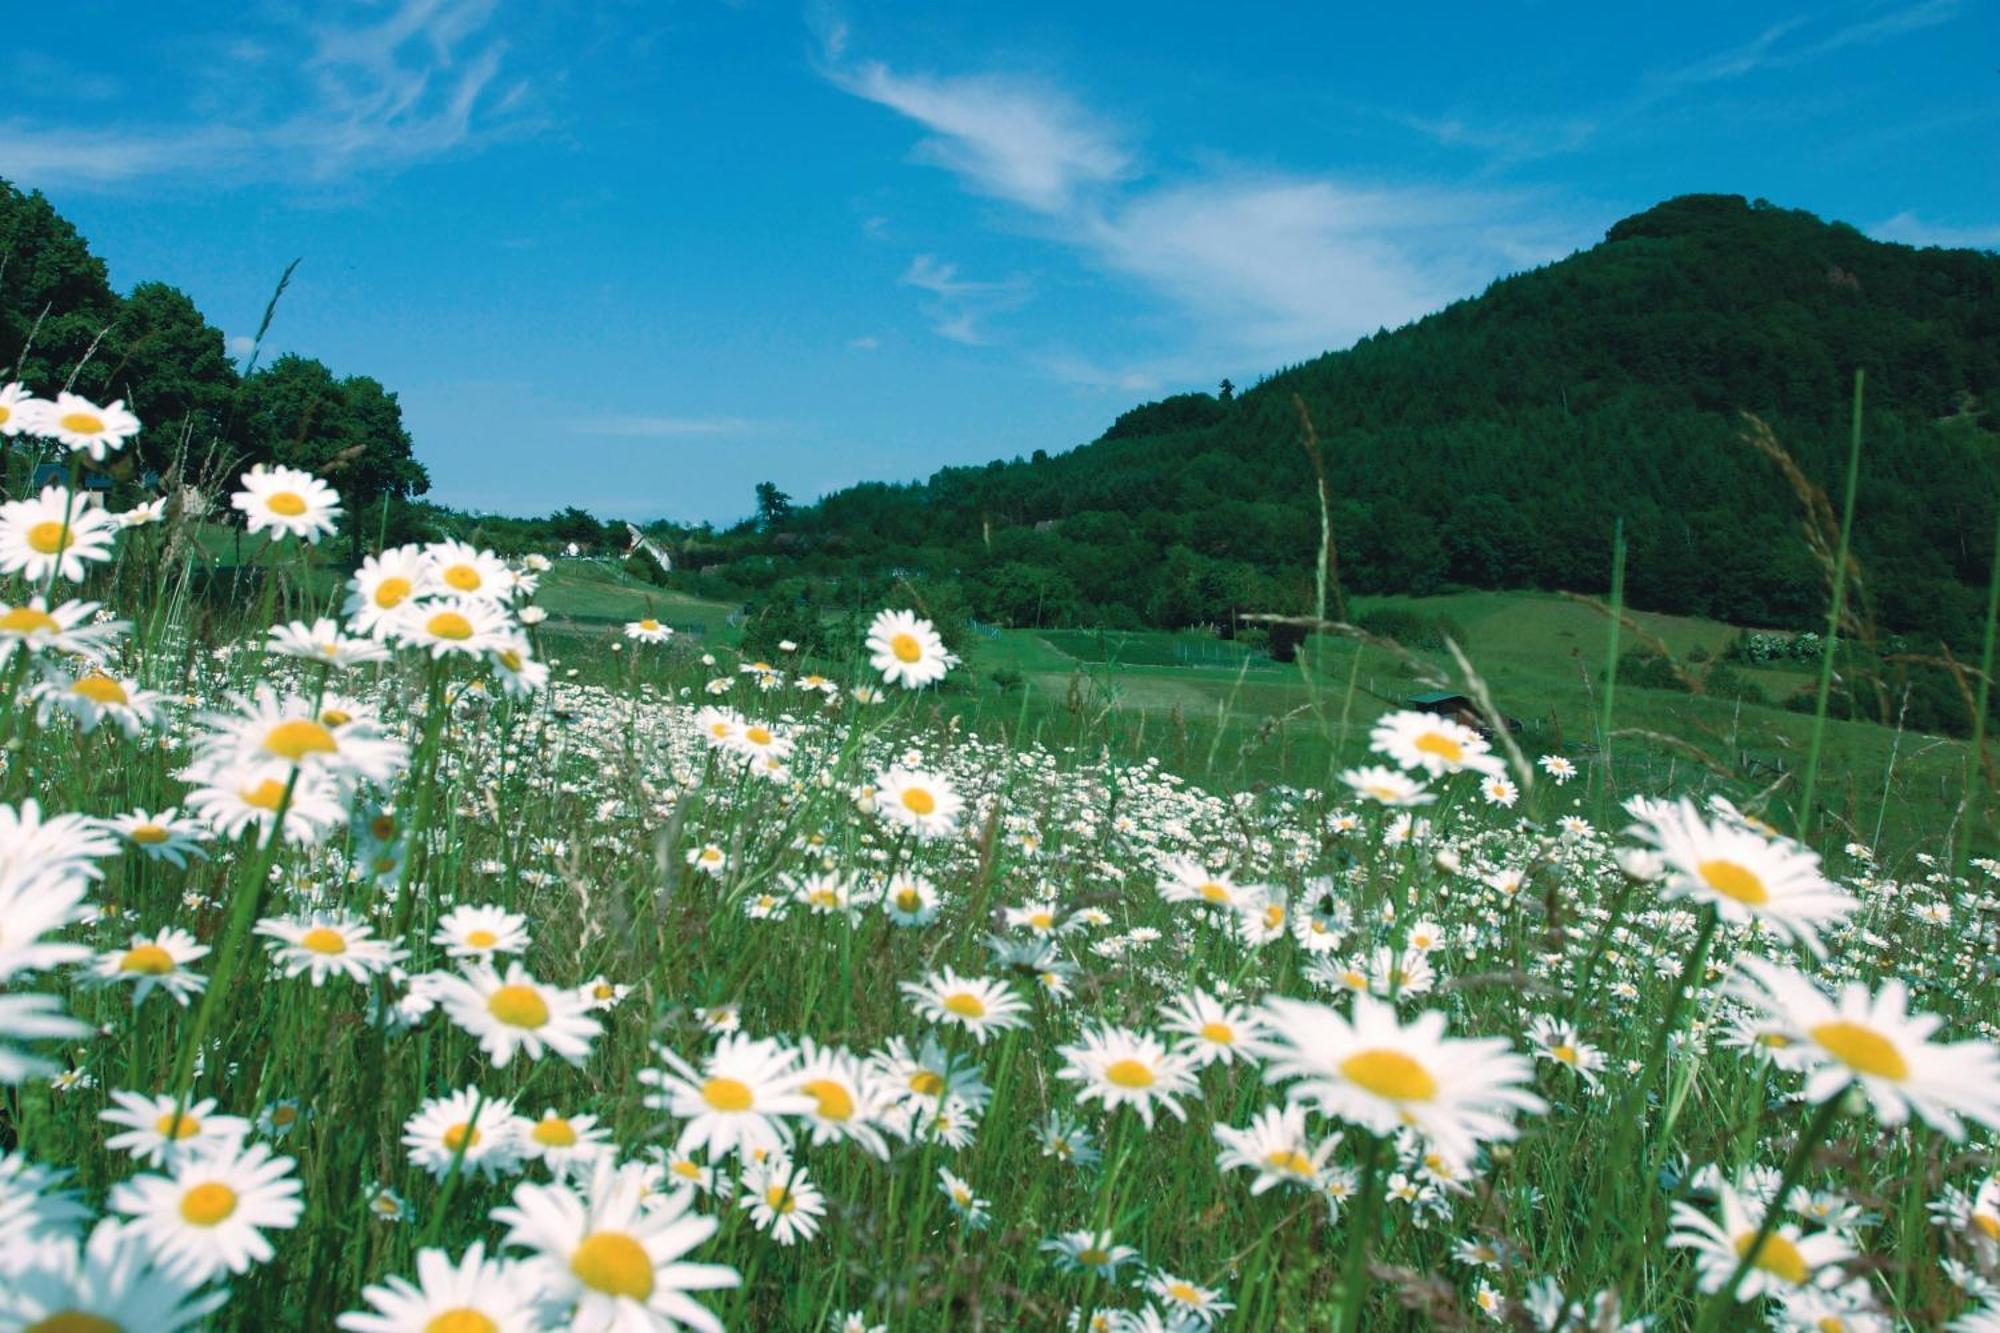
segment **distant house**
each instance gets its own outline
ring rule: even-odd
[[[1483,734],[1491,734],[1474,700],[1465,694],[1445,691],[1432,691],[1413,695],[1405,701],[1408,709],[1449,718]],[[1509,732],[1520,733],[1523,724],[1517,719],[1502,713],[1502,718]]]

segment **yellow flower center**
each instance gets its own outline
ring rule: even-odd
[[[426,622],[427,631],[435,637],[448,640],[461,641],[471,638],[475,628],[466,616],[456,611],[447,610],[433,614]]]
[[[900,661],[907,664],[912,664],[920,661],[923,655],[922,645],[916,637],[908,633],[900,633],[892,637],[890,644],[893,655]]]
[[[102,706],[129,706],[129,696],[122,684],[112,677],[99,673],[93,673],[77,679],[71,687],[73,693]]]
[[[649,1299],[655,1288],[655,1273],[652,1261],[643,1246],[627,1233],[606,1230],[591,1233],[571,1255],[570,1270],[584,1285],[600,1293],[626,1298],[643,1303]]]
[[[1234,1030],[1230,1025],[1220,1022],[1209,1022],[1202,1025],[1199,1031],[1201,1037],[1210,1043],[1226,1046],[1233,1045],[1235,1038]]]
[[[816,1099],[816,1113],[823,1119],[846,1121],[854,1115],[855,1107],[852,1097],[840,1082],[830,1079],[819,1079],[806,1082],[802,1089]]]
[[[227,1219],[235,1212],[239,1197],[231,1187],[220,1182],[206,1182],[189,1189],[182,1197],[179,1210],[184,1220],[195,1227],[214,1227]]]
[[[1198,893],[1206,901],[1216,904],[1223,904],[1230,901],[1230,894],[1227,888],[1219,882],[1209,881],[1199,886]]]
[[[656,619],[646,618],[639,621],[639,627],[646,632],[655,632],[660,628],[660,624]]]
[[[43,521],[30,527],[27,534],[27,541],[31,548],[41,555],[55,555],[76,543],[78,539],[74,531],[59,521]]]
[[[178,1118],[178,1127],[175,1123],[177,1117],[171,1110],[157,1118],[156,1125],[156,1133],[177,1140],[183,1140],[194,1136],[200,1132],[200,1122],[194,1117],[183,1112]]]
[[[782,1214],[788,1214],[796,1210],[797,1206],[788,1189],[783,1185],[775,1185],[767,1188],[764,1195],[767,1206]]]
[[[574,1147],[578,1141],[578,1135],[568,1120],[558,1116],[550,1116],[539,1122],[530,1135],[536,1143],[544,1147],[561,1148]]]
[[[986,1017],[987,1007],[979,997],[969,992],[960,991],[943,998],[942,1007],[947,1011],[963,1018],[976,1019]]]
[[[709,1080],[702,1086],[701,1095],[708,1106],[717,1111],[732,1113],[748,1111],[754,1103],[753,1089],[741,1081],[726,1077],[717,1077]]]
[[[263,748],[269,753],[293,763],[300,763],[310,754],[338,753],[338,743],[328,728],[317,721],[302,718],[285,720],[274,727],[266,735]]]
[[[274,778],[267,778],[255,787],[243,789],[240,795],[246,805],[275,812],[284,798],[286,787]]]
[[[273,1125],[281,1127],[289,1126],[297,1120],[299,1112],[295,1106],[281,1105],[272,1110],[270,1118]]]
[[[413,590],[411,581],[400,576],[392,575],[381,580],[374,591],[373,600],[377,607],[385,609],[393,609],[402,603]]]
[[[1810,1270],[1801,1252],[1792,1242],[1775,1232],[1767,1236],[1751,1261],[1752,1267],[1765,1271],[1792,1285],[1803,1285],[1808,1279]],[[1739,1260],[1750,1253],[1756,1238],[1755,1228],[1741,1233],[1732,1239],[1733,1248]]]
[[[2000,1218],[1985,1213],[1972,1213],[1970,1220],[1972,1225],[1989,1240],[2000,1242]]]
[[[498,651],[496,657],[503,668],[511,673],[519,674],[526,665],[526,660],[520,651],[511,648]]]
[[[450,1125],[442,1134],[442,1142],[447,1149],[456,1152],[462,1148],[469,1149],[478,1145],[482,1137],[480,1129],[463,1122]]]
[[[1449,764],[1457,764],[1462,762],[1464,757],[1464,747],[1460,742],[1439,732],[1427,732],[1414,741],[1414,746],[1418,751],[1437,756]]]
[[[473,565],[462,563],[448,567],[442,574],[444,581],[454,589],[465,592],[475,591],[480,588],[482,581],[480,573]]]
[[[327,956],[338,956],[348,951],[348,944],[342,932],[320,925],[306,931],[299,940],[299,946],[311,952]]]
[[[898,909],[906,913],[912,913],[918,910],[921,904],[921,896],[914,888],[903,888],[896,893],[895,901]]]
[[[767,746],[773,742],[773,735],[768,729],[757,725],[746,727],[743,733],[746,739],[753,744],[760,746]]]
[[[1266,906],[1263,916],[1265,927],[1269,929],[1275,929],[1284,923],[1285,910],[1282,905],[1274,903]]]
[[[939,1073],[921,1068],[909,1077],[908,1084],[911,1090],[919,1095],[933,1097],[940,1095],[946,1089],[946,1081]]]
[[[929,790],[919,787],[912,787],[905,790],[901,796],[902,803],[907,810],[920,817],[932,814],[937,806],[936,798]]]
[[[690,1180],[699,1180],[703,1169],[694,1161],[690,1159],[683,1159],[672,1164],[670,1169],[677,1175]]]
[[[1341,1062],[1340,1071],[1350,1081],[1376,1096],[1397,1102],[1428,1101],[1434,1098],[1439,1090],[1437,1080],[1418,1061],[1401,1052],[1384,1048],[1360,1051]]]
[[[167,950],[155,944],[138,945],[126,952],[119,964],[119,972],[150,975],[164,975],[174,971],[175,964]]]
[[[134,827],[127,835],[132,842],[142,845],[159,845],[167,842],[171,835],[168,829],[156,823],[150,823]]]
[[[498,942],[498,937],[494,932],[483,929],[477,929],[468,933],[465,940],[466,944],[477,949],[492,949]]]
[[[1156,1081],[1154,1071],[1147,1065],[1135,1059],[1123,1059],[1113,1063],[1106,1069],[1105,1076],[1110,1083],[1127,1089],[1144,1089],[1153,1086]]]
[[[266,501],[267,508],[273,513],[284,517],[293,518],[298,517],[306,513],[308,506],[304,497],[293,491],[279,491],[271,494]]]
[[[1175,1281],[1168,1284],[1165,1289],[1167,1295],[1176,1302],[1188,1305],[1200,1305],[1202,1301],[1201,1293],[1192,1285],[1184,1281]]]
[[[1304,1176],[1313,1174],[1314,1168],[1311,1159],[1294,1148],[1274,1150],[1267,1155],[1265,1161],[1271,1169]]]
[[[1093,1246],[1078,1251],[1075,1258],[1078,1263],[1085,1266],[1098,1267],[1106,1265],[1110,1259],[1109,1252],[1103,1248]]]
[[[27,1326],[24,1333],[124,1333],[123,1326],[98,1315],[72,1309],[58,1312]],[[5,414],[4,409],[0,409],[0,420],[4,420]]]
[[[483,1313],[470,1307],[459,1307],[442,1312],[425,1323],[423,1333],[498,1333],[499,1325]]]
[[[1579,1057],[1577,1050],[1572,1044],[1564,1043],[1554,1047],[1551,1052],[1554,1058],[1566,1064],[1575,1065]]]
[[[1907,1061],[1893,1041],[1871,1028],[1847,1020],[1837,1020],[1810,1028],[1808,1035],[1820,1046],[1857,1073],[1898,1082],[1905,1080],[1911,1074]]]
[[[535,1029],[544,1026],[550,1019],[550,1010],[541,993],[531,986],[519,984],[503,985],[489,996],[487,1006],[490,1013],[501,1022],[518,1028]]]
[[[1759,906],[1769,901],[1769,891],[1759,876],[1739,863],[1723,859],[1701,861],[1696,867],[1704,883],[1715,892],[1748,906]]]
[[[1045,910],[1032,912],[1028,918],[1028,924],[1038,930],[1048,930],[1054,925],[1054,914]]]
[[[0,631],[24,636],[37,632],[58,633],[61,628],[60,623],[52,615],[30,606],[8,608],[4,614],[0,614]]]

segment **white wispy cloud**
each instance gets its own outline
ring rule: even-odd
[[[144,117],[87,128],[49,124],[20,114],[0,122],[0,175],[38,186],[107,186],[201,174],[205,180],[334,181],[356,173],[392,170],[459,151],[532,123],[523,110],[529,84],[503,75],[507,46],[490,31],[496,0],[397,0],[371,21],[292,28],[261,39],[240,35],[215,45],[218,69],[204,69],[190,79],[220,81],[232,89],[227,98],[191,84],[184,123],[150,105]]]
[[[1062,213],[1088,192],[1129,178],[1135,167],[1117,132],[1057,87],[1020,76],[986,73],[946,76],[900,73],[878,61],[848,65],[829,63],[826,76],[844,90],[898,112],[930,131],[913,149],[918,160],[952,171],[972,190],[1046,214]]]
[[[899,278],[900,283],[928,294],[931,298],[924,306],[925,315],[932,320],[933,331],[943,338],[969,345],[983,345],[987,340],[985,322],[997,314],[1021,307],[1032,295],[1032,282],[1024,275],[1013,275],[1003,280],[974,280],[961,277],[958,266],[929,254],[918,254]]]
[[[2000,249],[2000,224],[1980,226],[1957,226],[1936,224],[1924,221],[1909,211],[1902,211],[1867,230],[1877,239],[1921,247],[1934,246],[1949,248]]]

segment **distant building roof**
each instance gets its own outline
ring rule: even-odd
[[[69,474],[68,466],[60,463],[44,463],[37,466],[33,475],[32,486],[37,491],[48,486],[66,484]],[[82,483],[85,489],[93,491],[104,491],[111,489],[112,479],[109,475],[99,472],[85,471],[82,475]]]

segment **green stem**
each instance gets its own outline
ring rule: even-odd
[[[1795,827],[1799,837],[1804,839],[1810,831],[1834,662],[1845,605],[1845,586],[1857,490],[1862,438],[1862,414],[1865,371],[1855,370],[1850,442],[1841,525],[1833,574],[1833,587],[1806,764]]]
[[[1356,1333],[1360,1328],[1364,1303],[1366,1256],[1372,1240],[1381,1188],[1380,1173],[1381,1138],[1373,1133],[1365,1133],[1366,1145],[1363,1152],[1363,1178],[1342,1267],[1341,1327],[1344,1333]]]

